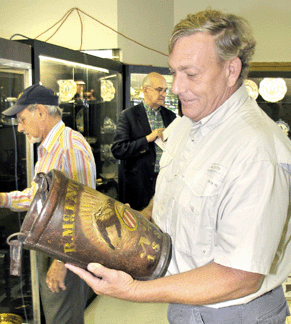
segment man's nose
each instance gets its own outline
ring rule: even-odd
[[[19,132],[23,132],[24,130],[24,129],[21,123],[18,123],[17,130]]]
[[[184,82],[182,77],[180,76],[175,75],[175,77],[173,77],[172,88],[172,90],[173,94],[178,95],[183,92],[184,92],[186,88],[185,86],[185,82]]]

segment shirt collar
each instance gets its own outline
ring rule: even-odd
[[[51,130],[43,142],[39,147],[40,148],[44,148],[49,152],[52,148],[56,142],[59,138],[65,127],[65,125],[63,121],[61,119]]]
[[[215,110],[209,115],[201,119],[200,121],[196,122],[193,121],[192,130],[200,128],[204,135],[209,131],[215,128],[227,119],[240,108],[249,97],[247,90],[244,84],[235,92],[219,107]]]
[[[152,113],[158,112],[162,109],[161,108],[160,106],[159,108],[155,110],[155,109],[151,107],[143,101],[143,103],[144,107],[147,112]]]

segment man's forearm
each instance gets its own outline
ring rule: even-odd
[[[190,271],[149,281],[141,281],[133,280],[131,276],[121,271],[109,269],[97,264],[88,264],[88,268],[94,275],[87,271],[70,265],[65,265],[71,270],[77,274],[89,284],[97,295],[107,295],[116,298],[137,302],[160,302],[199,305],[204,305],[216,303],[239,298],[256,292],[260,287],[263,277],[262,275],[229,268],[213,263],[207,265]]]
[[[243,297],[256,292],[260,287],[263,277],[262,275],[234,269],[222,266],[212,262],[211,264],[186,272],[171,276],[164,277],[156,280],[148,281],[140,281],[136,282],[135,294],[131,299],[140,302],[160,302],[186,304],[199,305],[204,305],[218,303]]]

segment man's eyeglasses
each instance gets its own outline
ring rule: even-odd
[[[167,93],[165,94],[167,94],[169,90],[168,88],[162,88],[160,87],[156,88],[149,86],[148,87],[152,88],[157,91],[159,92],[159,94]]]

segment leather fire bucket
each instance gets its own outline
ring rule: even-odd
[[[23,222],[20,232],[13,235],[18,235],[18,240],[8,242],[11,246],[22,246],[26,249],[36,250],[47,254],[56,259],[84,268],[91,262],[97,262],[107,267],[128,272],[134,279],[145,280],[154,279],[164,275],[171,257],[171,241],[169,235],[160,231],[158,227],[146,219],[138,212],[112,198],[78,182],[68,179],[61,171],[53,170],[48,173],[38,173],[36,177],[38,189]],[[17,261],[17,257],[12,254],[12,260]]]

